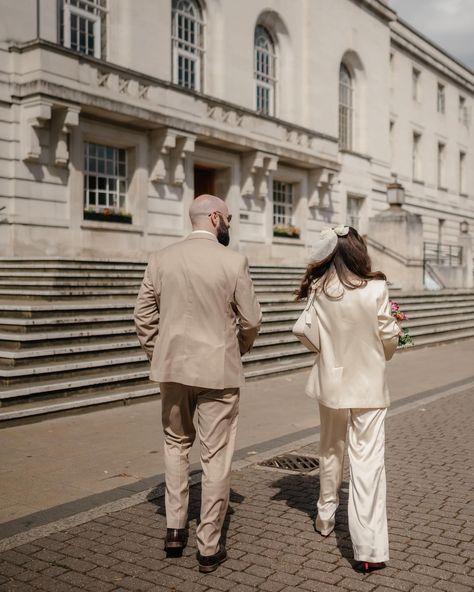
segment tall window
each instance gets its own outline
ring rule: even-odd
[[[445,87],[442,83],[438,83],[437,88],[437,112],[443,114],[445,113]]]
[[[413,135],[412,158],[412,174],[413,180],[421,180],[422,174],[421,151],[421,134],[414,132]]]
[[[459,113],[458,118],[460,123],[466,127],[468,127],[469,123],[469,117],[468,110],[466,102],[466,98],[462,96],[459,96]]]
[[[275,115],[276,64],[276,57],[274,44],[268,31],[262,26],[257,26],[255,30],[254,49],[255,54],[254,59],[254,75],[256,83],[256,109],[258,113],[269,115]]]
[[[84,209],[100,212],[107,210],[119,212],[127,209],[126,197],[127,193],[127,150],[104,145],[92,143],[85,143],[85,154]]]
[[[421,95],[420,90],[420,84],[421,72],[415,68],[413,68],[412,71],[412,97],[414,101],[419,102],[420,102]]]
[[[438,145],[437,166],[438,174],[438,188],[446,189],[446,147],[444,143],[439,142]]]
[[[362,207],[364,202],[363,198],[348,196],[347,201],[347,225],[352,227],[359,231],[360,227]]]
[[[462,151],[459,154],[459,193],[463,195],[467,194],[466,185],[466,153]]]
[[[204,48],[203,23],[199,4],[194,0],[173,0],[172,9],[172,33],[173,55],[173,81],[181,86],[198,91],[202,91],[202,67]]]
[[[389,123],[389,131],[390,153],[390,162],[392,166],[394,162],[395,150],[395,123],[392,119]]]
[[[106,26],[106,0],[63,0],[61,12],[61,24],[60,28],[61,42],[64,46],[84,54],[98,58],[105,58]]]
[[[446,219],[438,219],[438,243],[441,244],[443,243],[444,235],[444,231]]]
[[[273,181],[273,226],[288,226],[293,224],[293,184],[279,181]]]
[[[345,64],[341,64],[339,75],[339,144],[341,149],[351,150],[353,143],[352,137],[353,135],[353,83],[351,74]]]

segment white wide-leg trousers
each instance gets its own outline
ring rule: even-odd
[[[197,410],[197,426],[201,449],[202,478],[201,483],[202,488],[200,522],[196,531],[197,545],[200,553],[207,556],[215,554],[218,550],[221,532],[229,502],[231,466],[237,427],[239,400],[239,388],[216,390],[188,386],[175,383],[160,383],[162,405],[162,421],[164,433],[164,452],[166,485],[165,500],[167,528],[186,528],[188,517],[189,487],[189,453],[196,435],[193,418]]]
[[[322,535],[327,535],[334,529],[336,512],[339,502],[339,491],[342,481],[345,443],[347,436],[350,467],[349,502],[348,508],[349,528],[352,541],[355,559],[361,561],[380,562],[389,560],[388,533],[386,511],[386,484],[384,458],[385,435],[384,424],[387,408],[375,409],[331,409],[320,404],[320,494],[317,506],[316,528]]]

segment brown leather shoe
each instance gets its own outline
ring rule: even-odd
[[[168,528],[167,531],[164,544],[164,549],[166,552],[168,557],[179,557],[182,555],[183,551],[186,546],[188,538],[188,532],[186,528],[182,529],[172,529]]]
[[[227,554],[226,549],[221,544],[216,554],[208,556],[203,556],[198,551],[197,556],[199,567],[199,571],[202,573],[210,573],[216,570],[218,566],[222,563],[227,560]]]

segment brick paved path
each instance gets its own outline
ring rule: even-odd
[[[474,524],[472,499],[474,442],[472,425],[474,393],[472,389],[466,393],[441,399],[424,407],[387,418],[387,457],[388,501],[391,560],[386,570],[362,576],[351,569],[352,552],[347,530],[347,482],[343,487],[342,501],[335,532],[325,540],[313,531],[312,524],[318,489],[318,475],[302,476],[253,466],[233,473],[231,507],[226,523],[226,544],[231,558],[213,574],[203,575],[198,572],[195,557],[195,524],[199,506],[199,486],[192,487],[191,504],[190,545],[181,559],[166,559],[162,550],[162,540],[165,529],[162,499],[144,503],[0,553],[0,591],[114,591],[137,590],[191,592],[311,591],[326,592],[340,590],[368,592],[391,592],[395,590],[415,592],[468,592],[474,590]],[[317,444],[302,449],[308,453],[317,454]]]

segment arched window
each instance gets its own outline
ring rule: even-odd
[[[340,67],[339,76],[339,142],[340,148],[350,150],[352,149],[353,141],[353,82],[351,74],[346,66],[342,63]]]
[[[172,33],[173,55],[173,81],[183,87],[202,91],[202,65],[204,48],[203,43],[203,24],[200,6],[196,0],[173,0],[172,9]]]
[[[254,48],[255,52],[255,59],[254,74],[256,82],[256,109],[258,113],[269,115],[275,115],[276,64],[276,57],[274,43],[269,33],[265,27],[258,25],[255,30]]]

